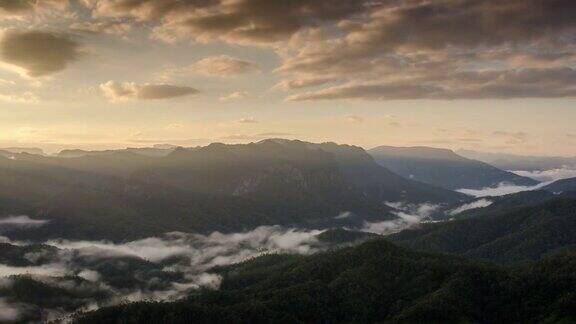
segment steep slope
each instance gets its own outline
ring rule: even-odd
[[[491,203],[487,207],[472,209],[465,211],[456,215],[450,215],[458,219],[464,218],[468,218],[490,214],[503,213],[511,211],[515,209],[533,206],[536,206],[550,200],[557,198],[557,196],[550,192],[541,190],[535,190],[533,191],[528,191],[505,195],[478,199],[479,200],[487,200]]]
[[[345,177],[365,194],[381,201],[405,201],[415,203],[455,203],[467,198],[466,196],[452,191],[420,182],[407,179],[378,164],[368,153],[361,148],[347,145],[338,145],[334,143],[325,143],[321,144],[308,144],[315,148],[333,153]]]
[[[92,173],[72,170],[58,166],[46,165],[25,161],[11,159],[0,156],[0,215],[4,213],[26,213],[42,205],[46,200],[73,185],[80,184],[91,186],[103,186],[112,180],[107,177]]]
[[[572,191],[576,191],[576,178],[570,178],[568,179],[564,179],[556,181],[542,188],[542,190],[544,190],[555,193],[559,193]]]
[[[572,292],[576,282],[576,255],[567,255],[548,260],[524,270],[510,271],[453,257],[415,252],[399,248],[384,240],[373,240],[357,247],[306,257],[279,255],[269,255],[216,271],[224,277],[220,290],[200,292],[182,301],[171,303],[138,303],[106,308],[76,317],[75,323],[186,323],[198,321],[210,323],[435,323],[566,323],[576,320],[576,313],[573,306],[576,301]]]
[[[478,189],[495,186],[503,182],[525,186],[534,185],[539,183],[532,179],[519,176],[510,172],[504,171],[482,162],[468,159],[458,155],[451,150],[426,147],[402,147],[380,146],[368,151],[378,163],[394,172],[407,178],[450,189]]]
[[[394,241],[404,246],[420,250],[460,254],[468,257],[481,258],[507,264],[519,262],[538,260],[544,256],[565,250],[576,248],[576,198],[567,196],[559,198],[528,207],[488,211],[484,214],[479,212],[475,217],[445,223],[423,224],[420,228],[402,231],[389,237]]]

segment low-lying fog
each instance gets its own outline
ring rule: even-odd
[[[8,292],[12,285],[18,284],[19,275],[26,275],[49,286],[65,290],[74,295],[82,296],[84,310],[123,301],[152,300],[171,300],[185,296],[192,289],[201,287],[218,288],[221,277],[208,271],[214,267],[228,265],[244,261],[264,253],[289,253],[308,254],[319,251],[322,247],[316,236],[322,231],[314,230],[309,231],[283,228],[276,226],[263,226],[248,232],[231,234],[214,233],[210,235],[204,235],[174,232],[160,236],[119,244],[103,241],[84,241],[50,240],[41,245],[28,242],[19,242],[0,237],[0,242],[12,245],[23,250],[23,254],[0,265],[0,292]],[[6,298],[0,300],[3,311],[0,320],[25,312],[34,307],[20,303],[10,304]],[[50,309],[52,319],[66,313],[63,309]],[[37,224],[38,220],[20,217],[19,226],[29,226],[22,219],[27,219],[33,224]],[[2,220],[12,225],[15,217]],[[112,298],[97,298],[104,294]],[[77,276],[79,280],[69,279]]]
[[[526,191],[538,190],[556,181],[576,177],[576,170],[571,168],[558,168],[560,169],[555,169],[540,171],[509,171],[521,176],[528,177],[541,182],[539,184],[532,186],[520,186],[504,182],[495,186],[478,189],[468,189],[464,188],[456,191],[478,198],[492,196],[501,196]]]
[[[115,243],[104,241],[73,241],[60,239],[37,243],[16,241],[0,236],[0,246],[13,251],[0,256],[0,321],[10,321],[26,317],[28,313],[41,310],[45,315],[45,319],[56,319],[77,310],[87,310],[127,301],[153,300],[162,301],[178,299],[201,287],[217,289],[222,278],[214,271],[215,268],[245,261],[265,253],[292,253],[304,255],[335,247],[319,241],[318,236],[323,230],[305,230],[275,226],[262,226],[250,231],[240,233],[224,234],[216,232],[209,235],[176,232],[124,243]],[[440,211],[441,206],[430,204],[417,205],[400,202],[386,202],[399,218],[383,222],[365,223],[360,230],[384,235],[400,231],[423,222],[433,221],[432,215]],[[36,305],[11,295],[12,288],[30,281],[69,294],[70,299],[56,305]],[[27,216],[11,216],[0,219],[0,231],[17,227],[21,230],[46,224],[46,220],[31,219]],[[485,207],[491,202],[483,199],[443,212],[447,215],[454,215],[469,209]],[[343,212],[335,218],[351,217],[353,213]]]

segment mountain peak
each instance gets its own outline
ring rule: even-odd
[[[447,160],[464,160],[467,159],[457,154],[452,150],[444,148],[438,148],[423,146],[404,147],[384,146],[379,146],[369,150],[370,153],[381,154],[388,154],[396,156],[409,157],[415,157],[428,159]]]

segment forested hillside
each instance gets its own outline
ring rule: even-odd
[[[419,250],[459,254],[467,257],[484,259],[506,264],[539,260],[544,256],[576,248],[576,200],[571,194],[551,199],[532,206],[508,208],[489,208],[485,211],[475,212],[474,217],[443,223],[423,224],[418,228],[407,230],[391,236],[392,240],[404,246]]]
[[[384,240],[374,240],[357,247],[306,257],[270,255],[218,270],[225,278],[219,291],[204,291],[174,303],[138,303],[112,307],[76,317],[75,323],[188,323],[193,322],[216,323],[308,323],[315,322],[348,323],[566,323],[576,321],[576,300],[572,290],[576,284],[576,257],[571,254],[545,260],[528,268],[504,269],[455,257],[408,251]]]

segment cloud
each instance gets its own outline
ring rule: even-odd
[[[225,265],[239,262],[251,257],[259,255],[265,251],[274,252],[309,253],[315,251],[315,247],[318,242],[315,236],[322,231],[301,231],[294,229],[287,229],[277,226],[262,226],[251,231],[229,234],[224,234],[217,232],[207,235],[182,233],[178,232],[169,233],[162,237],[155,237],[119,244],[109,242],[54,240],[45,243],[63,250],[74,250],[78,255],[91,256],[97,256],[107,258],[123,256],[129,256],[141,258],[153,262],[160,262],[168,258],[176,256],[191,256],[193,264],[190,270],[206,270],[217,265]]]
[[[41,266],[17,267],[8,266],[0,263],[0,277],[6,277],[18,275],[48,276],[64,276],[72,272],[64,265],[60,263],[54,263],[50,264],[45,264]]]
[[[362,123],[364,122],[364,118],[360,116],[350,115],[349,116],[345,116],[345,121],[349,123]]]
[[[103,34],[118,35],[122,35],[127,33],[132,30],[132,25],[126,22],[111,20],[105,21],[92,21],[94,22],[86,21],[76,22],[70,25],[70,29],[81,32]]]
[[[216,77],[232,77],[244,74],[256,72],[260,71],[260,68],[254,63],[224,55],[216,56],[205,58],[193,64],[186,69],[189,71],[207,76]]]
[[[504,6],[499,0],[388,1],[384,0],[346,0],[336,1],[314,0],[271,1],[261,0],[82,0],[92,14],[89,21],[72,23],[71,29],[89,32],[123,34],[135,26],[150,26],[151,37],[171,42],[183,39],[204,42],[223,42],[235,44],[265,46],[275,51],[282,63],[275,71],[283,78],[272,88],[283,91],[303,91],[286,98],[293,101],[351,99],[381,100],[429,99],[446,100],[469,99],[563,98],[576,97],[575,74],[576,55],[574,34],[576,24],[570,14],[576,7],[572,0],[508,0]],[[196,73],[213,77],[228,77],[261,71],[256,63],[222,55],[205,58],[188,67],[171,69],[165,74]],[[28,12],[39,3],[67,3],[63,0],[27,1],[10,0],[2,3],[6,12]],[[35,72],[49,74],[60,70],[78,58],[73,56],[54,70]],[[28,71],[31,64],[24,66],[13,64]],[[302,90],[316,86],[315,92]]]
[[[143,21],[155,21],[160,23],[155,30],[154,37],[168,41],[189,38],[199,41],[207,41],[220,40],[237,44],[268,44],[286,40],[303,28],[317,26],[325,22],[331,22],[360,13],[377,1],[357,0],[348,0],[333,2],[327,2],[323,0],[298,0],[284,1],[244,0],[232,1],[210,0],[181,1],[177,0],[100,0],[91,6],[96,16],[121,17],[131,17]]]
[[[431,97],[442,90],[438,87],[430,86],[407,84],[368,84],[364,85],[349,85],[333,87],[314,92],[310,92],[294,95],[287,98],[288,101],[305,101],[316,100],[339,99],[362,99],[381,100],[404,99],[410,99]]]
[[[298,89],[317,86],[338,81],[338,79],[333,77],[319,77],[313,78],[307,78],[289,80],[285,80],[281,81],[274,86],[273,89],[278,90],[284,91],[288,91]]]
[[[559,37],[574,27],[574,22],[564,10],[576,10],[576,4],[568,0],[549,1],[529,0],[510,0],[503,6],[499,0],[478,1],[470,0],[459,1],[449,0],[447,1],[413,1],[397,2],[393,9],[385,8],[374,12],[368,24],[350,26],[355,41],[368,43],[373,41],[378,47],[391,48],[406,47],[414,49],[440,49],[450,47],[460,47],[493,46],[537,40],[546,37]]]
[[[178,86],[168,85],[144,85],[139,87],[136,97],[142,100],[167,99],[178,97],[191,95],[199,93],[199,91],[193,88],[189,87]]]
[[[541,97],[555,98],[576,96],[576,70],[571,68],[554,68],[552,69],[527,69],[520,71],[490,71],[454,73],[448,77],[437,75],[422,76],[411,80],[390,81],[381,83],[362,83],[352,82],[348,84],[326,88],[317,91],[301,93],[288,97],[287,101],[296,101],[348,99],[383,100],[437,99],[447,100],[460,99],[503,99]],[[495,133],[496,136],[507,135],[503,133]]]
[[[258,140],[259,138],[258,136],[243,134],[233,134],[229,135],[223,136],[219,139],[226,140],[239,141],[254,140]]]
[[[554,169],[539,171],[540,170],[532,171],[510,171],[517,174],[521,176],[527,177],[543,182],[552,182],[563,179],[572,178],[576,178],[576,170],[571,168],[558,168]]]
[[[300,31],[327,25],[337,26],[340,30],[346,32],[342,37],[353,52],[363,48],[362,54],[366,55],[376,50],[394,51],[399,48],[436,50],[449,47],[464,48],[501,45],[539,40],[546,37],[562,40],[562,36],[575,25],[570,14],[576,7],[570,0],[543,1],[539,0],[510,0],[504,6],[497,0],[476,1],[471,0],[420,1],[348,0],[336,1],[314,0],[270,1],[260,0],[238,0],[234,1],[212,0],[91,0],[86,2],[96,17],[130,17],[140,21],[158,22],[157,33],[166,39],[189,38],[205,41],[222,40],[232,43],[249,43],[266,44],[290,39]]]
[[[286,137],[295,136],[296,134],[285,132],[262,132],[264,133],[250,134],[232,134],[220,137],[219,140],[240,141],[260,141],[267,138],[271,138]]]
[[[0,230],[4,228],[22,228],[39,227],[48,223],[48,220],[44,220],[32,219],[29,216],[23,215],[19,216],[11,216],[0,218]]]
[[[333,78],[342,80],[343,84],[312,92],[291,96],[289,100],[347,99],[351,98],[373,100],[420,99],[438,99],[531,98],[535,97],[556,98],[576,96],[573,67],[576,62],[573,34],[576,24],[565,15],[566,10],[574,10],[575,3],[569,1],[511,0],[504,6],[497,0],[478,1],[470,0],[448,0],[444,1],[391,1],[366,8],[365,15],[340,20],[331,34],[326,27],[322,33],[301,31],[294,37],[290,49],[281,51],[282,65],[275,71],[298,78]]]
[[[247,118],[242,118],[237,121],[238,123],[245,124],[253,124],[258,123],[260,122],[253,117],[249,117]]]
[[[0,2],[0,19],[4,17],[12,18],[16,17],[20,17],[35,11],[39,9],[43,9],[47,8],[51,9],[54,8],[62,10],[68,6],[68,0],[4,0]]]
[[[0,322],[14,322],[18,320],[20,313],[19,307],[9,304],[4,298],[0,298]]]
[[[315,230],[299,230],[274,226],[263,226],[250,231],[227,234],[216,232],[206,235],[175,232],[166,234],[160,237],[152,237],[124,243],[115,243],[103,241],[85,241],[51,240],[42,244],[56,250],[34,266],[17,267],[0,265],[0,279],[16,275],[27,275],[48,285],[67,290],[76,289],[96,289],[112,294],[113,298],[103,303],[93,301],[95,308],[103,305],[142,300],[172,300],[187,296],[191,290],[201,287],[217,289],[221,280],[220,276],[211,272],[211,268],[238,263],[268,253],[286,253],[309,254],[328,248],[317,240],[317,235],[323,231]],[[88,280],[90,284],[76,282],[66,278],[75,275]],[[26,248],[28,243],[7,241],[19,248]],[[126,278],[126,282],[118,282],[118,272]],[[77,300],[79,305],[88,300]],[[98,271],[103,268],[107,271]]]
[[[456,215],[469,210],[487,207],[491,205],[493,202],[487,199],[480,199],[467,204],[464,204],[448,212],[449,215]]]
[[[16,83],[14,81],[10,80],[0,79],[0,85],[15,85]]]
[[[243,99],[247,97],[248,96],[248,92],[244,91],[236,91],[224,96],[223,96],[219,98],[219,101],[224,101],[222,102],[229,101],[235,101]]]
[[[76,41],[65,35],[39,31],[24,31],[8,30],[4,34],[0,42],[0,59],[7,64],[23,69],[25,74],[30,77],[40,77],[56,73],[62,71],[70,64],[76,61],[82,56],[81,45]]]
[[[520,186],[504,182],[492,187],[487,187],[480,189],[458,189],[457,191],[477,198],[484,197],[496,196],[500,196],[522,192],[527,191],[537,190],[549,184],[551,182],[544,182],[534,186]]]
[[[506,144],[517,144],[526,142],[528,136],[529,135],[524,132],[518,132],[500,131],[496,131],[492,133],[493,136],[500,137],[506,139]]]
[[[361,229],[362,231],[385,235],[395,233],[408,228],[414,227],[424,221],[429,220],[434,213],[439,210],[441,206],[427,203],[421,204],[410,204],[402,202],[386,202],[386,205],[394,209],[392,213],[399,217],[397,219],[380,222],[366,222]]]
[[[259,136],[266,137],[275,136],[294,136],[295,134],[283,132],[263,132],[265,133],[260,133],[255,136]]]
[[[0,101],[1,101],[9,103],[28,104],[35,104],[40,102],[40,99],[32,92],[25,92],[22,94],[4,94],[0,93]]]
[[[0,3],[0,18],[2,15],[11,16],[19,15],[29,11],[33,9],[31,1],[25,0],[6,0],[1,2]]]
[[[84,3],[87,7],[93,9],[94,16],[129,17],[133,17],[139,20],[151,20],[162,19],[171,13],[180,12],[184,13],[189,10],[195,10],[206,6],[212,3],[216,3],[216,1],[206,0],[193,0],[189,1],[169,0],[85,0]]]
[[[345,212],[342,212],[333,219],[346,219],[350,218],[354,216],[354,213],[347,211],[343,211]]]
[[[113,102],[118,102],[128,100],[151,100],[168,99],[199,94],[198,90],[191,87],[184,86],[164,85],[155,85],[147,84],[141,85],[131,82],[126,82],[108,81],[108,82],[100,85],[100,88],[106,98]]]

